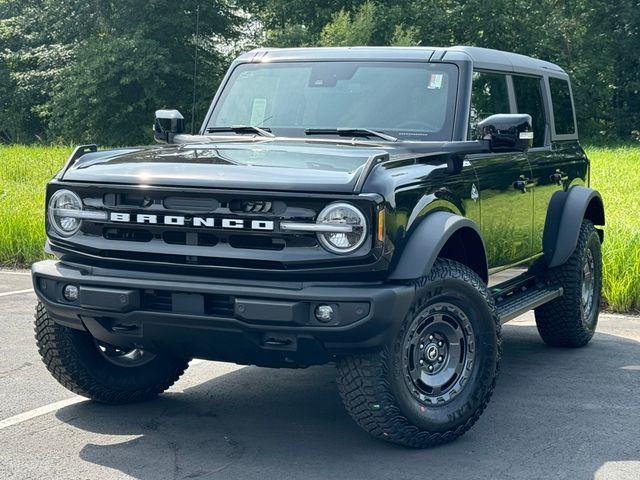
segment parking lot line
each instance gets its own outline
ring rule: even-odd
[[[0,430],[2,430],[12,426],[32,419],[46,414],[54,412],[62,408],[84,401],[89,401],[85,398],[80,396],[74,396],[74,397],[46,405],[8,418],[0,421]]]
[[[75,396],[70,398],[39,407],[29,411],[18,414],[0,421],[0,430],[2,430],[49,413],[52,413],[58,410],[83,401],[91,401],[83,396]],[[195,359],[190,362],[190,366],[194,366],[205,362],[207,360]]]
[[[30,276],[32,272],[28,271],[18,271],[4,270],[0,270],[0,275],[8,274],[13,275],[17,275]]]
[[[31,288],[27,289],[21,290],[6,292],[0,293],[0,297],[8,296],[17,294],[21,294],[33,292],[33,289]]]

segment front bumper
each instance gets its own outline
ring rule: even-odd
[[[337,356],[371,351],[380,347],[404,318],[414,298],[414,286],[391,284],[273,282],[145,273],[66,264],[59,261],[44,261],[32,265],[34,290],[54,321],[67,327],[88,331],[100,341],[126,348],[136,347],[156,351],[169,351],[187,356],[246,364],[292,367],[326,363]],[[321,304],[331,305],[337,314],[329,323],[320,323],[314,316],[315,307]],[[64,298],[63,290],[66,285],[73,285],[79,288],[78,300],[69,301]]]

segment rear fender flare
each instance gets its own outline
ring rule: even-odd
[[[559,191],[553,194],[548,207],[543,235],[543,249],[545,262],[549,268],[555,267],[564,264],[569,258],[576,247],[582,222],[586,218],[592,221],[594,225],[601,226],[605,224],[604,204],[598,191],[582,186],[574,186],[566,191]],[[601,240],[605,240],[602,230],[598,230]]]

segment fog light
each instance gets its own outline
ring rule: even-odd
[[[79,290],[77,286],[71,285],[66,285],[63,290],[63,295],[65,299],[66,300],[70,302],[76,301],[78,298],[79,294]]]
[[[315,310],[315,315],[316,319],[320,322],[327,323],[333,321],[335,317],[335,313],[333,307],[329,305],[318,305]]]

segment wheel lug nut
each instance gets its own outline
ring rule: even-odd
[[[441,341],[439,341],[438,344],[439,347],[442,347],[443,346],[443,342]]]
[[[419,346],[419,349],[422,349],[420,350],[424,349],[424,344],[421,343]]]
[[[422,359],[420,359],[419,363],[421,364],[419,365],[424,365],[424,360]]]
[[[429,365],[428,368],[429,371],[433,371],[434,367],[431,365]]]
[[[438,358],[438,362],[442,362],[443,360],[443,356],[439,356]]]
[[[434,336],[433,335],[429,335],[429,340],[433,340],[434,338]]]

